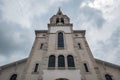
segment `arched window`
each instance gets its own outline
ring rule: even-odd
[[[17,80],[17,74],[13,74],[10,78],[10,80]]]
[[[112,80],[112,77],[108,74],[105,75],[106,80]]]
[[[64,43],[63,34],[64,33],[60,32],[58,34],[58,48],[64,48]]]
[[[59,55],[58,58],[58,67],[65,67],[65,60],[63,55]]]
[[[73,56],[72,55],[68,55],[67,58],[68,67],[75,67],[74,60]]]
[[[52,55],[50,57],[49,55],[49,60],[48,67],[55,67],[55,57],[56,56]]]
[[[64,20],[65,19],[61,18],[61,23],[64,24]]]
[[[59,18],[56,19],[56,24],[60,23],[59,22]]]

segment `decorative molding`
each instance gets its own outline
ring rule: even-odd
[[[60,26],[67,26],[72,27],[74,25],[72,24],[68,23],[70,24],[64,24],[60,25],[56,24],[48,24],[48,27],[52,27],[51,26],[53,27]]]
[[[97,62],[103,64],[103,63],[107,66],[109,66],[120,69],[120,66],[109,62],[104,61],[97,59],[94,60]]]
[[[12,63],[1,66],[0,67],[1,71],[2,70],[11,66],[16,65],[17,62],[18,64],[18,65],[23,62],[26,62],[28,58],[24,58],[26,59],[19,60]],[[102,63],[104,62],[105,65],[117,68],[120,70],[120,66],[115,64],[104,61],[94,58],[96,62],[103,64]]]
[[[23,62],[26,62],[28,58],[24,58],[26,59],[19,60],[12,63],[7,64],[2,66],[0,66],[1,71],[2,70],[9,67],[14,66],[16,66],[16,62],[17,64],[17,65]]]

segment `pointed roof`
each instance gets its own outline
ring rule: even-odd
[[[51,26],[56,25],[54,26],[59,25],[63,25],[61,26],[65,25],[66,26],[67,25],[72,26],[71,22],[70,24],[70,19],[67,15],[63,14],[60,8],[59,8],[56,14],[51,17],[50,20],[50,25],[53,25]]]
[[[58,15],[63,15],[63,14],[60,8],[59,7],[57,14]]]

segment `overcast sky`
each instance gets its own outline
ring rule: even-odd
[[[8,64],[9,63],[28,57],[35,37],[34,30],[46,30],[47,28],[47,23],[49,23],[49,18],[57,12],[60,6],[63,12],[63,13],[69,16],[71,20],[71,24],[72,23],[75,30],[86,30],[86,37],[92,52],[95,58],[110,62],[116,64],[120,65],[120,0],[0,0],[0,65]]]

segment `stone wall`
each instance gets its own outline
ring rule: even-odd
[[[10,78],[13,74],[17,74],[17,80],[20,80],[23,70],[24,72],[24,67],[26,63],[26,59],[22,59],[24,60],[19,61],[9,64],[2,66],[1,65],[0,76],[0,80],[10,80]]]

